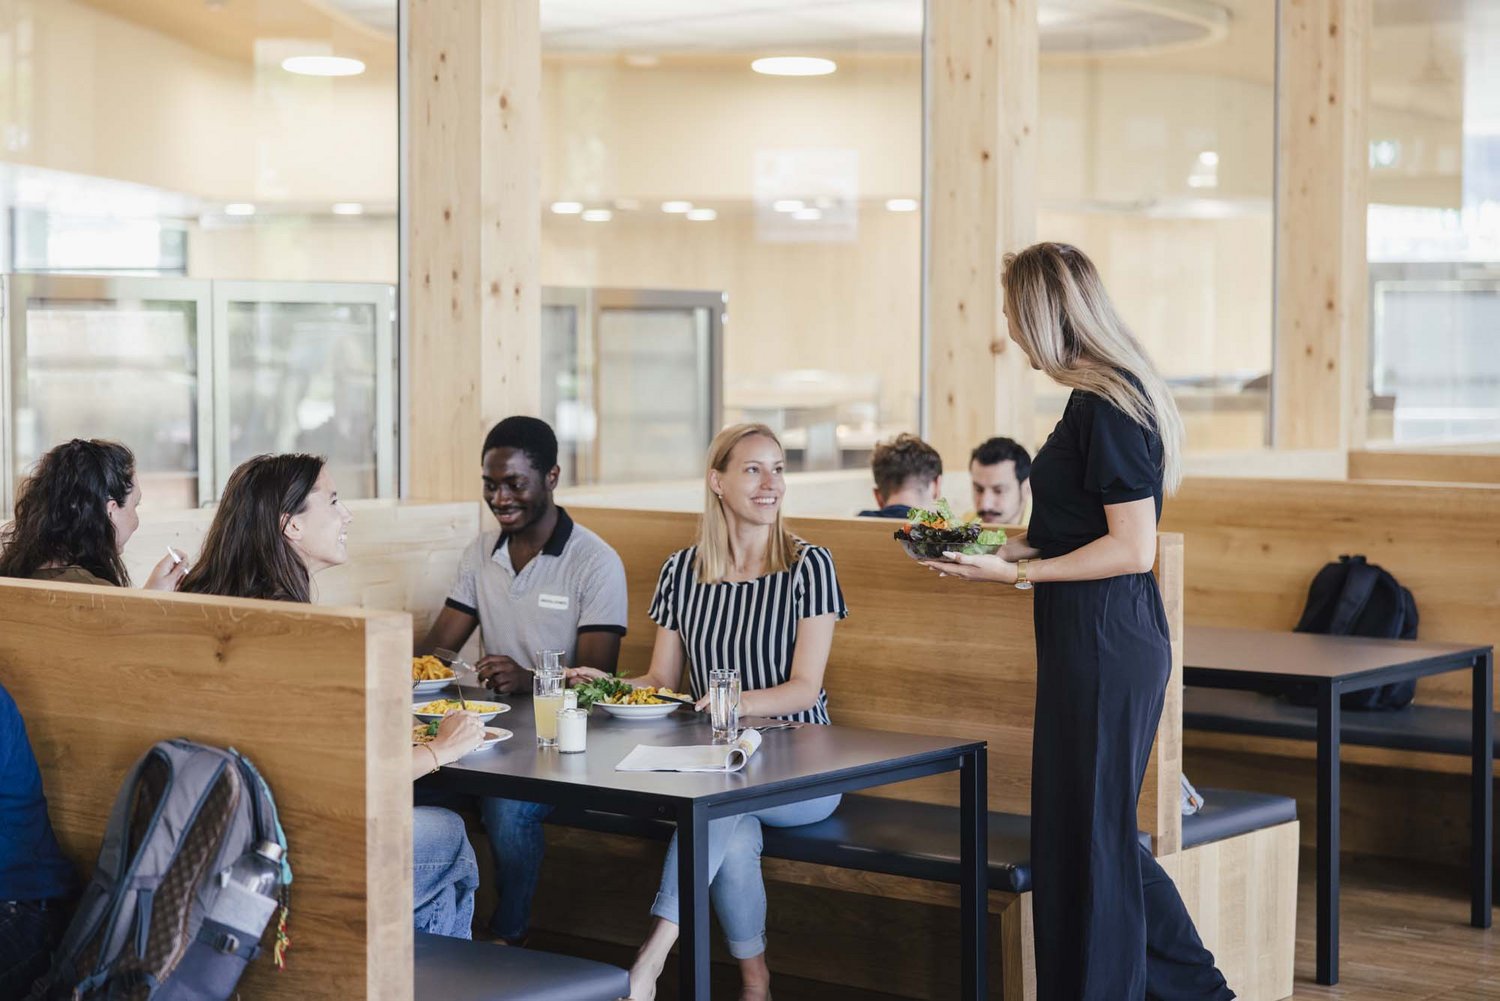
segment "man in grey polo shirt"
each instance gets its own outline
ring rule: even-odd
[[[483,533],[465,550],[451,594],[416,653],[420,655],[436,648],[459,650],[478,625],[484,654],[475,665],[483,681],[500,695],[527,690],[537,650],[564,650],[564,663],[614,673],[627,620],[627,594],[624,567],[616,552],[594,533],[574,522],[552,497],[559,477],[556,436],[545,422],[530,417],[510,417],[493,427],[482,448],[483,498],[498,522],[498,530]],[[524,941],[544,848],[542,822],[552,807],[523,801],[489,798],[480,803],[495,861],[499,900],[489,926],[494,936],[514,944]]]

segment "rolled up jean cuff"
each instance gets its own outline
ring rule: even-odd
[[[751,939],[742,941],[726,940],[727,947],[732,957],[738,960],[750,959],[765,953],[767,946],[766,936],[763,932]],[[658,893],[649,912],[654,916],[680,925],[679,903],[676,897]]]

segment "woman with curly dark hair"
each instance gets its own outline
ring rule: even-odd
[[[130,578],[120,554],[140,523],[137,508],[143,495],[135,474],[134,455],[125,445],[110,441],[73,439],[46,452],[18,489],[14,520],[0,531],[0,576],[111,586],[130,586]],[[169,554],[157,563],[144,586],[151,589],[174,590],[187,568],[187,563]]]

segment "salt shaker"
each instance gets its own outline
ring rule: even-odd
[[[588,711],[577,707],[577,693],[573,691],[566,691],[563,697],[563,706],[557,712],[557,750],[562,753],[576,753],[586,751],[586,728]]]

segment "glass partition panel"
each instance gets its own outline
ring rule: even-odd
[[[1500,453],[1500,178],[1500,4],[1413,0],[1374,4],[1370,80],[1370,204],[1367,217],[1370,288],[1369,413],[1365,433],[1370,447]]]
[[[48,448],[75,437],[117,439],[133,450],[146,504],[166,509],[194,507],[209,497],[212,487],[207,476],[211,415],[202,395],[203,378],[209,369],[208,297],[206,284],[174,280],[11,276],[5,278],[6,335],[9,361],[5,401],[5,472],[0,509],[9,512],[16,484]]]
[[[1269,390],[1273,337],[1276,3],[1117,3],[1110,0],[1046,0],[1039,13],[1042,55],[1039,88],[1039,238],[1075,244],[1094,260],[1119,311],[1171,384],[1186,424],[1189,451],[1230,451],[1265,447],[1269,438]],[[1038,374],[1036,423],[1019,438],[1031,449],[1041,444],[1061,413],[1068,393]]]

